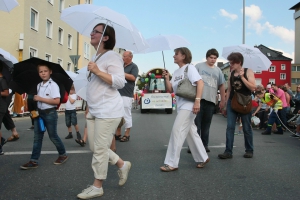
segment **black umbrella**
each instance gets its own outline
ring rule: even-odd
[[[41,63],[48,63],[52,71],[51,77],[59,86],[63,85],[65,90],[69,93],[70,90],[73,83],[72,79],[71,79],[62,67],[58,64],[47,61],[34,57],[31,58],[18,63],[14,64],[14,68],[13,73],[12,75],[13,79],[10,84],[10,88],[14,91],[15,91],[21,94],[27,92],[25,93],[33,94],[37,94],[37,84],[41,82],[42,80],[39,76],[37,66]]]
[[[13,70],[13,63],[10,61],[6,59],[1,55],[0,56],[0,62],[4,63],[3,64],[3,69],[2,73],[4,78],[5,78],[8,83],[11,81],[11,74]]]

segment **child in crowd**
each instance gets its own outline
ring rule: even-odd
[[[271,132],[272,126],[275,122],[277,126],[277,131],[273,133],[278,134],[283,134],[283,132],[279,118],[277,113],[279,112],[280,114],[282,107],[282,101],[275,95],[271,93],[265,93],[267,92],[263,89],[259,89],[261,90],[256,90],[255,95],[260,99],[262,103],[264,103],[273,108],[272,112],[271,112],[268,120],[267,129],[263,132],[261,133],[264,135],[271,135]]]
[[[30,161],[19,168],[23,169],[32,169],[38,167],[38,160],[40,156],[44,134],[44,131],[40,130],[39,124],[39,118],[43,120],[50,139],[56,147],[59,154],[59,156],[55,162],[54,160],[54,164],[57,165],[63,164],[68,158],[64,145],[59,137],[57,133],[57,123],[58,117],[56,109],[57,106],[60,102],[60,91],[58,85],[49,77],[52,73],[51,66],[47,62],[43,62],[37,66],[39,76],[43,81],[37,85],[37,95],[34,95],[34,101],[37,101],[37,105],[38,109],[39,117],[34,118],[34,139],[33,148]]]
[[[81,135],[79,131],[79,128],[77,123],[77,119],[76,106],[75,102],[77,98],[77,94],[76,96],[74,85],[72,85],[69,95],[68,100],[65,105],[65,121],[66,125],[68,128],[68,132],[69,132],[68,136],[65,137],[65,139],[69,139],[73,138],[71,125],[73,125],[76,131],[77,135],[77,140],[81,140]]]
[[[0,61],[0,129],[2,128],[1,127],[2,121],[7,109],[6,97],[9,95],[8,85],[7,82],[3,76],[2,72],[3,68],[3,63],[4,62]],[[2,147],[5,143],[6,141],[3,137],[2,139],[2,134],[1,130],[0,131],[0,136],[1,140],[0,147],[0,155],[2,155],[4,154],[2,150]]]

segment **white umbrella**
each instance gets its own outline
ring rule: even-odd
[[[19,5],[17,1],[15,0],[0,0],[0,10],[7,12],[9,12],[14,8]]]
[[[141,34],[138,30],[128,19],[125,15],[116,12],[106,7],[101,7],[89,4],[82,4],[67,8],[63,10],[61,16],[61,20],[67,23],[81,34],[89,37],[91,32],[95,26],[99,23],[103,23],[111,26],[114,28],[116,36],[116,47],[122,48],[138,52],[148,48],[148,46]]]
[[[1,48],[0,49],[0,54],[2,54],[4,58],[12,62],[13,64],[18,63],[18,60],[8,52],[4,50]]]
[[[222,57],[226,58],[233,52],[238,52],[242,54],[244,58],[243,67],[252,69],[254,71],[267,71],[271,65],[271,61],[257,48],[242,44],[243,45],[238,45],[234,46],[224,47],[222,53]]]
[[[80,73],[74,78],[74,82],[73,82],[75,89],[76,94],[82,98],[82,99],[86,100],[86,87],[88,82],[87,77],[87,72],[86,70],[84,74],[84,72]]]
[[[71,71],[66,71],[66,72],[73,81],[74,81],[74,80],[78,74],[75,73]]]
[[[139,53],[148,53],[153,52],[162,51],[164,66],[165,69],[165,64],[163,51],[166,50],[173,50],[180,47],[186,47],[190,45],[190,44],[186,39],[181,36],[177,35],[160,35],[147,39],[146,40],[149,46],[150,47]]]

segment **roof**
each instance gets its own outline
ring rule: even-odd
[[[231,66],[230,65],[228,61],[227,63],[223,64],[220,68],[222,70],[227,68]]]
[[[300,7],[300,2],[298,3],[289,9],[290,10],[295,10],[295,9]]]
[[[285,60],[292,61],[292,59],[285,56],[283,56],[283,53],[269,48],[261,44],[262,45],[256,46],[265,56],[267,56],[271,61],[274,60]]]

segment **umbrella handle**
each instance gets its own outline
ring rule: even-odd
[[[164,69],[166,69],[165,66],[164,54],[162,50],[163,61],[164,65]]]

